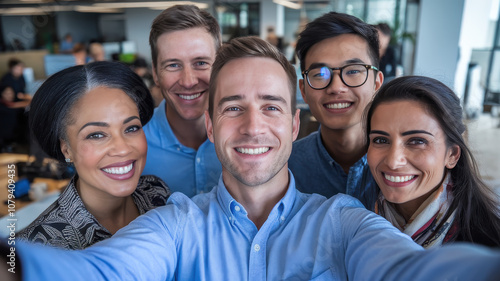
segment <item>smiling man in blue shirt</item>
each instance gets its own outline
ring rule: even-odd
[[[147,161],[143,173],[145,175],[152,174],[162,178],[173,192],[177,191],[185,194],[189,197],[209,191],[216,185],[221,171],[221,165],[216,155],[213,143],[208,140],[204,122],[204,113],[208,106],[208,89],[210,74],[216,51],[221,46],[221,37],[219,25],[214,17],[207,12],[191,5],[178,5],[165,10],[153,20],[150,35],[150,41],[153,64],[153,76],[155,83],[161,90],[164,99],[155,110],[153,118],[144,128],[148,145]]]
[[[369,169],[366,157],[367,145],[361,120],[366,107],[382,84],[384,79],[382,72],[378,71],[379,59],[379,44],[377,30],[372,26],[351,15],[330,12],[309,23],[299,36],[296,49],[302,73],[299,86],[304,101],[308,104],[312,114],[320,124],[319,130],[295,142],[289,162],[290,170],[294,173],[298,190],[307,193],[318,193],[328,198],[338,193],[344,193],[357,198],[369,209],[373,209],[378,188]]]
[[[84,250],[71,252],[18,243],[17,247],[25,280],[276,280],[487,280],[499,272],[500,252],[478,247],[463,245],[442,248],[437,251],[425,251],[383,218],[367,210],[355,199],[346,195],[338,195],[329,199],[316,194],[303,194],[296,190],[293,176],[287,167],[287,161],[299,129],[299,111],[295,109],[295,70],[278,50],[268,43],[256,37],[236,38],[222,47],[215,61],[211,78],[209,110],[205,115],[208,137],[213,141],[224,170],[218,184],[210,193],[195,196],[192,200],[180,193],[174,193],[166,206],[155,209],[140,217],[108,239]]]

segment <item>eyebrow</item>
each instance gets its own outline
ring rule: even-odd
[[[403,131],[402,136],[405,136],[415,134],[421,134],[419,133],[427,134],[433,136],[434,136],[433,134],[424,130],[412,130],[410,131],[404,132]],[[373,130],[368,134],[378,134],[387,136],[391,136],[386,132],[378,130]]]
[[[410,130],[412,131],[403,132],[402,135],[404,136],[409,135],[422,133],[423,134],[427,134],[433,136],[433,134],[427,131],[423,130]]]
[[[283,97],[276,95],[271,95],[265,94],[263,95],[258,95],[259,99],[262,100],[271,101],[275,101],[280,102],[285,104],[287,103],[285,99]],[[239,100],[243,100],[244,99],[242,95],[234,95],[232,96],[222,97],[218,103],[218,108],[220,108],[223,104],[227,102]]]
[[[390,135],[386,132],[377,130],[371,130],[369,134],[371,135],[372,134],[378,134],[388,136]]]
[[[109,124],[104,122],[89,122],[82,126],[78,132],[82,131],[85,127],[91,126],[104,127],[109,127]],[[124,124],[128,123],[135,119],[141,120],[136,116],[132,116],[127,118],[123,121],[123,125]]]
[[[358,58],[352,58],[354,59],[350,59],[343,62],[343,65],[354,64],[359,64],[357,63],[366,64],[365,62]],[[309,67],[309,69],[317,68],[325,66],[329,67],[326,63],[316,62],[317,63],[312,63]]]

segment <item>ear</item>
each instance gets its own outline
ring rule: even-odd
[[[382,85],[384,80],[384,76],[382,72],[383,71],[377,71],[375,82],[375,92],[379,90],[379,89]]]
[[[155,65],[153,63],[152,68],[152,73],[153,79],[155,83],[155,85],[159,87],[159,83],[157,74]]]
[[[61,139],[60,140],[60,147],[61,151],[65,158],[73,159],[71,151],[69,144],[65,140]]]
[[[299,87],[302,97],[304,101],[304,102],[308,103],[306,98],[305,91],[305,84],[304,79],[300,79],[299,82]]]
[[[446,160],[446,165],[445,163],[446,168],[451,169],[453,169],[456,165],[461,155],[461,150],[459,146],[457,145],[452,145],[452,146],[448,148]]]
[[[300,125],[300,109],[296,109],[296,111],[294,115],[293,114],[292,129],[293,140],[294,142],[297,138],[299,133]]]
[[[213,126],[212,121],[209,115],[208,110],[205,110],[205,123],[207,135],[209,139],[212,143],[214,143],[213,132]]]

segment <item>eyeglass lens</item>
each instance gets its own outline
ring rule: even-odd
[[[343,82],[348,86],[352,87],[356,87],[362,85],[366,81],[368,72],[366,67],[363,65],[348,65],[343,67],[341,73]],[[307,78],[309,83],[311,87],[318,89],[324,88],[328,86],[332,78],[332,70],[325,66],[312,69],[311,68],[307,74]]]

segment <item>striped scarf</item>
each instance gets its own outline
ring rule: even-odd
[[[439,246],[451,239],[456,230],[456,225],[453,224],[456,210],[448,217],[442,226],[438,230],[437,228],[445,218],[444,217],[448,210],[453,199],[453,195],[451,191],[452,187],[450,180],[450,175],[448,174],[440,187],[429,196],[412,216],[407,223],[394,207],[393,203],[388,202],[381,192],[375,206],[375,212],[384,217],[396,227],[409,236],[417,243],[427,249]]]

